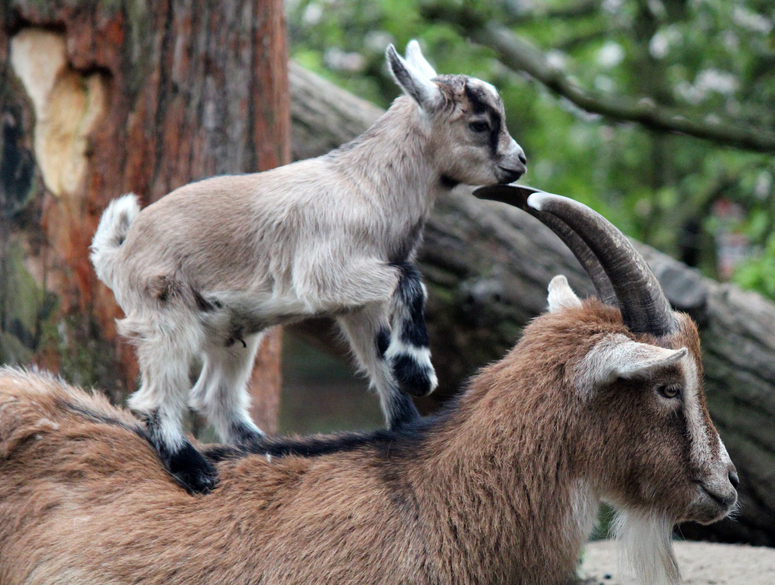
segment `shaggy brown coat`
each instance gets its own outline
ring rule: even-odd
[[[126,411],[45,375],[10,369],[0,370],[0,581],[3,585],[86,584],[366,584],[562,584],[570,581],[602,498],[633,515],[711,521],[726,514],[729,508],[699,497],[697,481],[727,474],[728,460],[705,408],[701,386],[693,398],[696,415],[689,413],[688,395],[673,402],[656,391],[666,385],[690,386],[691,370],[700,368],[698,333],[688,318],[679,314],[677,334],[658,340],[662,347],[689,349],[684,360],[637,379],[621,379],[583,389],[577,369],[596,347],[613,339],[632,338],[617,310],[590,299],[577,307],[565,307],[536,319],[510,354],[475,377],[459,400],[440,415],[401,431],[316,440],[322,446],[318,455],[273,457],[225,450],[218,465],[220,484],[210,495],[193,497],[180,488],[164,469],[138,421]],[[691,430],[699,412],[703,435]],[[652,345],[657,339],[642,334],[637,340]],[[692,454],[703,451],[705,463]]]

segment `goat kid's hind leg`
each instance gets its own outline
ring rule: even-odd
[[[212,344],[204,347],[204,362],[200,377],[191,393],[190,405],[206,417],[224,441],[231,444],[248,444],[265,436],[252,420],[248,412],[249,397],[247,388],[258,348],[263,334],[248,336],[243,340],[232,340],[218,345]]]
[[[183,436],[182,415],[186,408],[186,402],[189,386],[189,368],[192,357],[191,348],[172,343],[160,334],[140,340],[138,346],[138,357],[140,365],[142,382],[141,388],[131,396],[128,405],[145,420],[150,439],[165,466],[179,484],[191,493],[205,493],[213,489],[217,482],[217,469]],[[184,337],[187,333],[175,330],[176,336]]]
[[[368,374],[371,384],[378,392],[382,410],[385,416],[388,428],[395,429],[420,417],[410,397],[401,391],[384,357],[390,343],[390,332],[387,316],[387,305],[382,303],[372,303],[354,312],[339,316],[337,319],[348,340],[360,367]]]
[[[430,394],[437,386],[438,382],[430,357],[429,338],[424,318],[426,294],[419,271],[410,263],[406,262],[395,265],[400,271],[400,278],[391,300],[391,320],[392,332],[385,356],[395,378],[403,391],[415,396],[424,396]]]

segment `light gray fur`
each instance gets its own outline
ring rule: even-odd
[[[128,194],[109,204],[94,238],[92,257],[98,277],[111,288],[126,315],[118,329],[137,346],[143,385],[130,399],[130,407],[141,412],[159,411],[172,445],[182,436],[178,419],[187,399],[189,363],[199,356],[205,365],[190,402],[208,417],[226,442],[236,440],[229,432],[235,422],[248,422],[246,385],[261,333],[268,327],[316,316],[335,316],[348,338],[358,362],[378,392],[387,417],[398,389],[389,367],[375,351],[375,339],[380,329],[391,329],[390,306],[400,272],[391,262],[412,260],[426,220],[435,201],[454,182],[479,185],[509,182],[525,171],[523,151],[506,130],[503,104],[484,82],[463,76],[445,76],[446,82],[429,78],[434,71],[415,42],[409,44],[406,61],[390,45],[386,55],[394,76],[406,93],[361,137],[327,155],[255,174],[215,177],[185,185],[139,212],[136,195]],[[503,119],[495,152],[468,128],[474,115],[462,90],[466,85],[480,88]],[[420,357],[435,381],[429,354]]]

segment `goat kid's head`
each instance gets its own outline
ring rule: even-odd
[[[407,45],[406,60],[398,54],[392,44],[386,50],[387,62],[395,80],[405,93],[416,102],[431,128],[431,150],[436,156],[441,179],[448,184],[492,185],[509,183],[518,180],[526,171],[526,158],[523,150],[506,129],[504,105],[496,89],[482,80],[464,75],[438,75],[422,54],[418,43],[414,40]]]
[[[565,381],[562,386],[578,409],[574,415],[579,422],[575,457],[586,461],[585,468],[594,470],[591,487],[619,512],[615,528],[642,583],[676,583],[680,580],[670,543],[673,524],[681,521],[714,522],[727,516],[737,504],[737,472],[707,412],[703,388],[700,343],[695,325],[687,315],[673,311],[652,271],[626,237],[596,212],[571,199],[517,186],[481,187],[474,192],[478,197],[506,202],[522,208],[551,228],[569,246],[589,275],[600,299],[581,301],[570,288],[564,276],[555,277],[549,287],[549,315],[536,322],[536,332],[542,332],[533,351],[548,369],[560,367],[557,374]]]

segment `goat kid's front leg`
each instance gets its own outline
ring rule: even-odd
[[[400,277],[392,298],[390,307],[392,332],[384,356],[391,369],[393,375],[402,390],[414,396],[427,396],[439,385],[430,357],[429,338],[424,318],[424,307],[427,294],[418,270],[408,261],[396,265],[400,272]]]
[[[419,414],[410,397],[400,389],[385,358],[385,353],[390,345],[390,330],[387,316],[388,308],[386,303],[371,303],[360,309],[337,317],[340,326],[347,337],[354,354],[361,368],[368,374],[371,384],[378,392],[381,406],[388,428],[395,429],[419,418]]]

